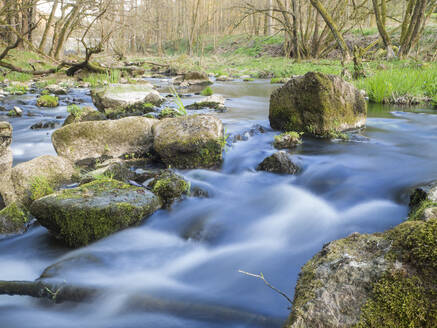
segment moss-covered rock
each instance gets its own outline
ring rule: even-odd
[[[192,86],[204,86],[211,85],[213,82],[209,79],[208,74],[207,74],[203,72],[190,71],[183,74],[177,77],[173,80],[174,85],[179,85],[187,87]]]
[[[16,196],[17,201],[27,207],[36,199],[43,196],[57,188],[63,184],[71,182],[75,172],[74,168],[69,161],[61,157],[46,155],[35,158],[30,161],[19,164],[12,169],[11,178]]]
[[[53,84],[46,86],[43,91],[49,93],[47,94],[63,95],[67,95],[69,90],[68,89],[67,87],[62,86],[58,84]]]
[[[158,106],[164,102],[164,98],[160,95],[158,91],[154,90],[152,84],[140,84],[136,85],[122,84],[114,84],[100,89],[92,90],[91,94],[94,105],[98,108],[98,110],[104,113],[109,117],[114,118],[130,115],[141,115],[154,110],[148,106],[150,104]]]
[[[189,194],[190,190],[190,184],[184,179],[180,176],[172,172],[173,171],[166,170],[158,176],[150,183],[148,187],[152,190],[154,194],[158,195],[166,206],[170,206],[174,201],[180,199],[185,195]]]
[[[333,133],[364,126],[365,124],[367,112],[367,104],[364,98],[359,91],[352,85],[347,82],[343,81],[340,77],[332,75],[327,75],[320,73],[310,72],[302,76],[293,78],[283,86],[272,93],[270,101],[269,119],[272,128],[284,131],[289,131],[304,132],[308,134],[320,137],[329,137]]]
[[[140,223],[145,218],[161,207],[161,203],[158,197],[145,189],[136,187],[111,179],[100,179],[76,188],[63,190],[35,201],[30,208],[31,212],[37,219],[39,223],[45,227],[57,237],[70,247],[80,247],[107,236],[120,230]]]
[[[16,203],[12,203],[0,211],[0,234],[16,234],[24,232],[26,228],[26,224],[29,222],[30,218],[29,212],[21,206]]]
[[[221,120],[214,116],[210,115],[193,115],[174,118],[164,119],[153,126],[154,142],[154,148],[165,164],[174,168],[181,168],[185,169],[192,168],[210,168],[219,166],[222,161],[222,155],[224,144],[224,139],[223,126]]]
[[[13,158],[12,152],[9,146],[12,141],[12,126],[7,122],[0,122],[0,200],[3,205],[7,205],[11,203],[15,200],[15,193],[12,182],[11,177]]]
[[[105,120],[107,119],[105,115],[91,107],[85,106],[87,107],[80,107],[76,105],[72,105],[72,107],[69,106],[68,110],[70,113],[63,123],[63,126],[69,125],[69,124],[82,122],[93,121],[100,121]]]
[[[299,167],[290,159],[285,151],[279,151],[264,159],[257,167],[257,171],[264,171],[273,173],[286,174],[295,174],[299,171]]]
[[[194,103],[185,107],[188,109],[193,109],[197,110],[199,109],[208,108],[217,110],[222,111],[226,110],[225,103],[225,99],[223,96],[219,95],[211,95]]]
[[[286,132],[276,136],[274,138],[273,146],[277,149],[289,149],[294,148],[301,144],[302,142],[301,135],[296,132],[292,131],[290,132]]]
[[[59,101],[58,97],[50,95],[41,95],[37,100],[37,106],[42,107],[56,107],[59,105]]]
[[[339,327],[372,328],[380,327],[395,328],[424,327],[437,327],[437,217],[433,216],[426,221],[410,219],[387,232],[366,235],[354,234],[346,238],[329,243],[302,268],[296,288],[292,312],[286,326],[290,328],[315,327]]]
[[[141,117],[129,117],[124,119],[74,123],[57,130],[53,133],[52,140],[54,147],[59,156],[65,157],[73,163],[87,165],[94,164],[96,160],[114,158],[123,158],[127,155],[130,156],[143,157],[147,156],[152,147],[153,141],[152,126],[157,120]]]

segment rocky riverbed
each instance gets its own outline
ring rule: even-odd
[[[11,217],[21,219],[1,230],[0,257],[5,269],[0,275],[0,280],[34,280],[41,276],[41,282],[68,285],[103,290],[105,296],[94,298],[90,306],[55,306],[43,308],[25,298],[0,296],[0,312],[6,325],[34,326],[37,318],[47,317],[59,326],[69,327],[68,318],[74,316],[79,324],[127,326],[139,321],[152,326],[232,327],[281,326],[288,316],[287,303],[260,281],[241,274],[238,270],[264,274],[267,279],[292,297],[300,268],[329,241],[348,236],[344,241],[332,242],[305,265],[297,285],[295,305],[288,323],[293,327],[352,325],[359,321],[362,306],[367,306],[369,318],[373,315],[370,288],[383,281],[390,265],[408,272],[418,269],[402,257],[391,261],[385,259],[393,233],[370,235],[360,234],[380,232],[398,225],[407,217],[409,196],[413,187],[437,178],[433,160],[436,117],[431,110],[421,109],[405,112],[393,107],[369,107],[367,129],[344,133],[342,129],[362,126],[366,111],[359,93],[351,92],[340,101],[357,102],[341,116],[325,116],[334,124],[303,115],[299,109],[284,109],[281,97],[269,99],[274,87],[265,81],[241,82],[216,82],[212,87],[216,95],[213,99],[190,93],[190,89],[179,89],[183,97],[175,99],[165,79],[150,79],[132,87],[115,85],[107,92],[70,87],[64,92],[52,86],[49,91],[60,103],[53,108],[36,105],[42,90],[35,87],[23,95],[8,95],[3,99],[4,119],[12,123],[13,131],[6,122],[1,125],[2,200],[9,206],[0,220],[0,225]],[[269,103],[281,107],[280,114],[297,111],[299,119],[285,122],[301,133],[280,135],[269,127]],[[185,75],[177,81],[183,87],[210,84],[209,77]],[[360,297],[349,298],[341,292],[345,284],[353,286]],[[432,210],[426,210],[431,219],[416,226],[432,232]],[[333,303],[337,306],[332,317],[318,309]],[[90,108],[83,111],[67,113],[67,105]],[[324,294],[341,298],[343,302],[328,301]],[[188,109],[188,116],[181,115],[179,101]],[[338,275],[348,277],[348,282],[331,279]],[[181,312],[181,302],[192,304],[187,310]],[[324,107],[325,97],[320,94],[318,108]],[[6,114],[20,106],[21,115]],[[276,110],[270,106],[270,122]],[[299,82],[290,81],[284,90]],[[343,115],[349,118],[344,124],[340,121]],[[430,281],[419,275],[427,287]],[[144,307],[145,302],[152,302],[155,306]],[[405,231],[402,225],[392,231]],[[18,319],[25,314],[27,322]]]

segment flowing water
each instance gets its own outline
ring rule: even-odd
[[[269,96],[274,87],[264,80],[249,83],[235,82],[214,84],[214,91],[227,97],[228,111],[219,115],[231,137],[240,133],[243,140],[234,143],[228,148],[222,168],[216,171],[200,170],[179,171],[193,184],[209,192],[209,198],[190,198],[174,205],[171,210],[160,210],[138,227],[125,230],[82,249],[70,250],[57,243],[44,228],[35,225],[26,234],[12,238],[0,240],[0,280],[33,280],[38,278],[47,266],[60,262],[45,272],[45,278],[77,285],[104,287],[108,291],[94,302],[82,304],[65,303],[53,306],[32,298],[16,296],[0,296],[0,327],[256,327],[258,322],[246,316],[230,320],[217,309],[237,309],[242,312],[265,316],[271,319],[265,326],[279,328],[289,313],[287,300],[267,287],[261,280],[238,272],[263,273],[268,281],[292,297],[300,267],[329,241],[347,236],[352,232],[369,233],[385,230],[400,223],[407,215],[408,192],[413,186],[437,178],[437,116],[430,110],[418,109],[407,112],[395,107],[370,106],[367,130],[353,136],[350,142],[330,141],[305,138],[303,144],[291,152],[291,157],[303,168],[298,176],[284,176],[255,171],[257,164],[275,151],[271,145],[275,132],[270,129],[267,120]],[[35,96],[22,96],[9,99],[8,107],[20,100],[22,109],[39,116],[12,119],[14,134],[12,147],[16,163],[44,154],[55,154],[50,142],[51,130],[30,130],[29,126],[42,118],[61,121],[66,115],[65,103],[56,109],[39,110],[34,106]],[[151,310],[132,301],[133,295],[146,295],[170,304],[165,311]],[[67,97],[79,99],[86,104],[91,102],[86,90],[76,90]],[[177,310],[174,304],[188,304],[185,310]],[[186,98],[184,102],[192,102],[195,98]]]

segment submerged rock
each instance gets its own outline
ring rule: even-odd
[[[52,141],[55,149],[59,156],[65,157],[73,163],[87,165],[93,164],[97,159],[124,158],[125,156],[148,157],[148,152],[152,149],[153,142],[152,125],[158,120],[142,117],[129,117],[124,119],[74,123],[57,130],[52,134]]]
[[[153,129],[154,139],[154,148],[165,164],[174,168],[180,168],[184,169],[193,168],[210,168],[219,166],[222,161],[222,153],[225,141],[223,130],[223,125],[220,119],[211,115],[194,115],[165,119],[154,125]]]
[[[31,207],[31,212],[37,219],[39,223],[70,247],[81,247],[125,228],[138,224],[145,218],[161,207],[160,199],[152,193],[142,188],[135,187],[112,179],[100,179],[73,189],[66,189],[40,199],[34,202]]]
[[[277,149],[289,149],[294,148],[301,144],[302,140],[300,134],[296,132],[288,132],[275,136],[274,139],[273,146]]]
[[[186,106],[187,109],[196,109],[196,110],[204,108],[209,108],[218,110],[222,111],[226,110],[225,103],[225,99],[223,96],[219,95],[212,95],[190,105]]]
[[[17,201],[27,207],[32,203],[32,201],[48,193],[52,192],[57,188],[63,184],[71,182],[76,172],[68,160],[58,156],[44,155],[18,165],[12,168],[11,178]]]
[[[16,203],[12,203],[0,211],[0,235],[5,234],[16,234],[24,232],[26,229],[26,224],[29,222],[30,218],[28,211]]]
[[[34,130],[37,129],[53,129],[59,125],[60,124],[56,121],[39,121],[31,126],[30,129]]]
[[[327,75],[320,73],[310,72],[302,76],[293,78],[283,86],[272,93],[270,101],[269,119],[272,128],[284,131],[290,131],[303,132],[320,137],[330,137],[330,135],[347,130],[361,127],[365,125],[367,112],[367,104],[360,91],[351,84],[334,75]]]
[[[322,328],[340,327],[386,327],[390,328],[429,327],[437,327],[437,294],[435,294],[437,270],[437,216],[435,216],[427,221],[413,220],[411,215],[409,220],[386,232],[362,235],[355,233],[348,237],[329,243],[302,268],[296,288],[292,311],[286,327],[291,328],[318,327]]]
[[[268,157],[263,160],[257,167],[257,171],[264,171],[273,173],[286,174],[295,174],[299,171],[299,167],[290,159],[285,151],[279,151]]]
[[[158,91],[154,90],[151,84],[128,85],[124,84],[114,84],[104,88],[94,90],[90,93],[94,104],[98,109],[100,111],[112,118],[120,116],[132,114],[136,115],[145,114],[153,110],[153,105],[151,108],[150,104],[158,106],[162,104],[165,99],[161,96]]]
[[[154,179],[148,186],[153,192],[155,194],[159,196],[164,204],[167,206],[171,205],[174,201],[180,199],[185,195],[189,194],[190,190],[190,184],[184,179],[180,176],[172,172],[173,171],[166,170]]]

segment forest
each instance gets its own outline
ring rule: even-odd
[[[437,0],[0,0],[0,326],[7,328],[139,327],[248,328],[433,328],[437,326],[437,56]]]

